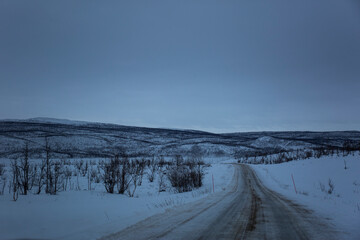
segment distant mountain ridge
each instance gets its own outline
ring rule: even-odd
[[[360,131],[318,132],[290,132],[256,132],[219,134],[194,130],[167,129],[127,126],[105,123],[99,123],[48,118],[34,118],[23,120],[0,120],[0,158],[13,157],[21,153],[22,149],[27,141],[33,157],[42,157],[46,137],[49,141],[55,155],[59,157],[106,157],[122,151],[133,157],[160,155],[171,156],[179,154],[186,156],[192,146],[199,145],[206,156],[231,156],[235,154],[250,155],[257,153],[275,153],[281,151],[290,151],[305,148],[314,148],[324,146],[336,146],[340,147],[346,142],[360,142]]]

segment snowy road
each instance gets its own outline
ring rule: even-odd
[[[234,165],[236,169],[231,185],[228,190],[223,192],[214,194],[204,199],[169,210],[162,214],[158,214],[125,229],[119,232],[103,238],[104,239],[223,239],[336,239],[335,233],[328,228],[322,221],[313,216],[310,211],[288,200],[263,186],[249,165]]]

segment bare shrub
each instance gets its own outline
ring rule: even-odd
[[[1,182],[0,182],[2,186],[1,185],[0,191],[0,195],[3,195],[5,187],[6,187],[6,182],[7,178],[5,173],[6,171],[5,166],[4,164],[0,164],[0,178]]]
[[[36,164],[34,169],[35,175],[34,181],[38,188],[36,193],[39,194],[41,193],[42,188],[45,183],[46,171],[46,160],[41,160],[43,161],[39,164]]]
[[[124,194],[127,189],[128,189],[130,181],[131,181],[129,171],[130,167],[130,163],[127,157],[127,156],[124,155],[121,161],[119,161],[119,166],[117,172],[117,189],[119,194]]]
[[[143,178],[144,172],[146,166],[146,162],[144,158],[143,157],[140,161],[136,160],[136,164],[138,169],[138,174],[139,176],[137,184],[140,186],[142,185]]]
[[[127,189],[129,197],[134,197],[134,196],[136,189],[140,182],[141,169],[144,168],[140,165],[143,165],[138,161],[132,161],[129,166],[128,171],[130,178],[130,183],[132,184],[129,184]]]
[[[176,190],[178,192],[185,192],[190,191],[194,188],[202,187],[202,180],[204,176],[204,170],[203,172],[204,165],[202,161],[197,158],[192,158],[185,162],[181,156],[176,156],[174,160],[174,165],[167,167],[167,176],[171,184]]]
[[[117,182],[117,178],[119,169],[119,161],[118,157],[116,157],[109,160],[111,161],[108,162],[103,162],[102,166],[103,172],[103,177],[102,175],[104,185],[107,192],[110,193],[114,193],[114,189]]]
[[[29,154],[28,145],[26,142],[23,152],[23,156],[20,161],[20,162],[17,167],[18,167],[18,176],[19,184],[21,192],[23,195],[27,195],[28,191],[32,189],[34,179],[33,178],[33,174],[34,170],[33,166],[30,165],[29,158]]]
[[[69,184],[71,190],[71,182],[72,172],[70,168],[70,166],[66,166],[64,169],[64,176],[63,187],[64,191],[66,191]]]
[[[159,189],[157,190],[160,192],[164,192],[166,189],[165,180],[165,176],[166,176],[164,171],[161,169],[159,170],[158,185]]]
[[[5,165],[4,164],[0,164],[0,177],[4,175],[5,171]]]
[[[78,172],[82,174],[84,177],[84,167],[85,169],[84,164],[84,160],[83,159],[75,161],[75,166]],[[85,173],[86,175],[86,172]]]
[[[329,193],[327,194],[332,194],[334,190],[335,186],[332,180],[329,178],[328,180],[328,184],[329,188],[327,192]]]
[[[51,170],[52,165],[51,156],[51,148],[48,139],[48,137],[45,138],[45,143],[46,167],[46,173],[45,177],[46,185],[46,190],[45,188],[46,193],[50,193],[50,195],[53,191],[53,180]]]
[[[100,177],[98,177],[98,173],[96,169],[91,165],[88,169],[88,190],[92,190],[92,183],[97,181],[96,180]]]
[[[16,159],[14,160],[12,160],[11,164],[12,176],[12,180],[11,184],[12,186],[13,200],[16,201],[17,201],[18,197],[19,181],[19,169],[18,164]]]
[[[54,175],[52,177],[54,181],[53,180],[53,185],[51,194],[55,195],[59,190],[60,185],[61,186],[64,179],[63,177],[64,171],[64,169],[61,161],[55,161],[55,162],[53,165],[52,173],[50,174]]]
[[[88,172],[89,165],[88,161],[85,161],[85,164],[83,164],[80,170],[83,177],[85,177]]]
[[[153,156],[152,161],[151,159],[149,165],[148,180],[151,182],[153,182],[155,177],[156,171],[157,173],[159,166],[158,167],[158,162]]]

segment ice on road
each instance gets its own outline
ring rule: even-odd
[[[336,233],[320,219],[316,218],[311,211],[303,207],[264,187],[252,169],[247,165],[234,165],[235,169],[231,186],[227,191],[214,194],[204,199],[172,209],[164,213],[153,216],[114,234],[102,238],[103,240],[124,239],[237,239],[336,239]]]

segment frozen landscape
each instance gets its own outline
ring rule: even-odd
[[[186,130],[148,129],[112,125],[110,130],[108,125],[88,123],[57,120],[35,120],[0,122],[3,145],[0,162],[3,169],[0,185],[0,239],[22,239],[26,238],[45,239],[132,239],[149,239],[153,238],[174,239],[218,238],[222,232],[227,231],[227,238],[254,239],[264,236],[271,238],[295,237],[294,232],[303,239],[311,238],[346,239],[358,239],[360,235],[360,155],[358,149],[359,132],[336,132],[320,133],[278,132],[231,134],[222,135]],[[116,160],[116,150],[121,154],[117,169],[128,169],[128,188],[120,195],[116,186],[113,195],[105,187],[107,178],[106,171]],[[19,185],[14,196],[14,161],[21,171],[26,147],[31,172],[35,174],[26,196],[21,181],[23,175],[19,174]],[[174,185],[171,170],[196,172],[197,166],[201,172],[201,184],[185,188]],[[52,176],[58,174],[55,192],[46,192],[45,180],[36,175],[47,156],[48,150],[51,162]],[[223,209],[229,209],[238,215],[230,217]],[[148,139],[145,146],[133,143],[140,140]],[[277,222],[288,217],[288,227]],[[118,136],[125,140],[123,146],[117,142]],[[165,148],[164,155],[155,155]],[[99,143],[106,154],[101,155]],[[155,152],[146,152],[150,149],[159,149]],[[122,160],[125,155],[129,165]],[[131,171],[135,168],[139,170],[136,174]],[[66,133],[65,129],[71,129],[71,133]],[[283,217],[276,215],[284,211]],[[231,224],[236,230],[228,229]],[[130,149],[130,155],[123,154]],[[146,138],[151,133],[152,138]]]
[[[243,1],[236,0],[136,1],[117,0],[97,1],[0,0],[0,240],[258,240],[360,240],[360,0],[303,0],[299,1],[269,0]]]
[[[314,215],[318,215],[336,229],[339,234],[339,239],[360,239],[360,178],[360,152],[357,152],[352,155],[346,156],[336,156],[316,158],[312,158],[305,160],[294,161],[273,165],[252,165],[264,185],[301,205],[303,205],[312,210]],[[292,177],[295,179],[293,184]],[[294,187],[295,182],[296,192]]]
[[[207,168],[203,187],[191,192],[182,193],[168,192],[159,192],[158,179],[151,183],[148,181],[147,176],[144,176],[143,183],[138,188],[133,199],[126,195],[106,193],[102,183],[94,184],[93,189],[88,191],[87,178],[80,178],[80,189],[61,192],[58,195],[32,194],[25,196],[20,195],[16,202],[12,201],[12,195],[6,193],[0,197],[0,234],[0,239],[23,239],[27,238],[38,239],[96,239],[105,235],[118,231],[152,215],[165,212],[167,209],[172,208],[207,197],[215,192],[220,192],[225,191],[233,175],[233,167],[227,164],[213,164],[212,167]],[[212,175],[214,178],[214,190],[212,184]]]

